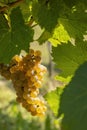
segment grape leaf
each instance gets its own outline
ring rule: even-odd
[[[7,30],[5,31],[4,32],[2,38],[0,40],[0,62],[7,63],[9,63],[10,59],[16,54],[19,54],[22,49],[26,51],[28,51],[29,46],[29,42],[33,40],[33,32],[29,27],[24,24],[24,22],[21,12],[20,8],[19,7],[14,9],[13,9],[10,16],[11,25],[10,29],[9,29],[4,26],[5,24],[4,25],[5,18],[2,22],[0,19],[2,27],[2,29],[0,31],[1,34],[2,32],[2,30]],[[6,26],[9,24],[7,23],[6,23],[7,25]]]
[[[59,26],[58,24],[54,30],[53,29],[52,37],[48,39],[51,43],[53,46],[57,46],[57,44],[65,43],[69,43],[67,42],[71,39],[70,38],[66,30],[65,30],[63,25],[61,23]]]
[[[54,29],[58,22],[59,12],[61,8],[62,5],[60,1],[59,0],[55,0],[55,2],[52,0],[50,0],[47,4],[44,0],[44,2],[38,2],[37,0],[33,2],[32,9],[32,14],[36,22],[43,28],[44,28],[49,32],[53,31],[51,30]]]
[[[49,32],[51,34],[51,38],[48,37],[49,41],[53,44],[51,45],[57,46],[57,44],[61,44],[61,42],[64,43],[68,43],[69,40],[70,42],[73,37],[74,41],[78,38],[78,39],[82,40],[84,38],[83,36],[87,34],[87,14],[86,9],[87,11],[87,6],[86,2],[81,0],[82,1],[74,0],[70,5],[70,2],[66,0],[67,1],[63,1],[55,0],[55,2],[51,0],[47,2],[44,0],[43,2],[39,0],[39,2],[35,0],[33,3],[32,8],[32,14],[36,22],[43,28],[45,28],[45,31]],[[43,38],[43,42],[44,41],[47,39]],[[69,3],[70,7],[68,5]]]
[[[47,39],[51,37],[51,34],[49,32],[45,31],[43,31],[43,32],[39,38],[38,37],[38,41],[41,45],[42,44],[47,40],[49,40]]]
[[[78,1],[80,0],[70,0],[72,1],[68,0],[63,0],[66,5],[70,8],[71,8],[77,4],[79,2],[84,2],[82,3],[87,4],[87,1],[83,0]]]
[[[76,2],[78,2],[78,0],[70,0],[72,1],[67,0],[63,0],[68,7],[70,8],[76,5]]]
[[[70,9],[69,10],[66,6],[65,12],[63,9],[63,13],[61,10],[60,15],[60,17],[58,19],[58,26],[56,26],[52,33],[53,33],[52,37],[49,39],[52,44],[52,45],[57,46],[57,44],[61,44],[61,42],[64,43],[68,43],[68,41],[72,42],[71,40],[73,37],[74,41],[74,45],[76,42],[77,37],[79,40],[83,40],[84,39],[84,35],[87,35],[87,15],[86,11],[87,9],[87,5],[84,4],[84,2],[76,2],[76,3],[75,7],[74,7]]]
[[[75,5],[75,7],[68,11],[67,12],[66,16],[65,13],[60,16],[59,20],[60,22],[64,27],[67,32],[71,38],[77,39],[77,38],[82,40],[83,39],[83,35],[86,34],[87,34],[86,29],[87,31],[87,15],[86,11],[87,9],[87,5],[83,4],[85,3],[83,2],[80,3],[79,1],[79,3]]]
[[[52,52],[53,52],[52,54],[53,60],[56,64],[56,67],[62,70],[63,71],[59,74],[64,77],[75,75],[74,74],[75,72],[78,67],[83,63],[85,62],[83,61],[87,61],[87,42],[83,42],[82,40],[81,44],[79,41],[78,44],[75,46],[74,47],[71,43],[58,45],[57,47],[53,47]]]
[[[4,15],[2,14],[0,14],[0,41],[3,37],[5,32],[6,33],[7,32],[9,28],[8,25],[7,21]]]
[[[86,130],[87,128],[87,62],[86,62],[82,64],[76,71],[74,76],[69,84],[65,87],[60,99],[61,100],[60,103],[60,107],[58,113],[60,114],[57,116],[61,116],[59,115],[64,114],[64,119],[63,117],[62,123],[61,125],[63,130]]]
[[[54,114],[57,115],[58,113],[59,106],[60,102],[60,95],[62,94],[63,88],[61,87],[62,88],[57,88],[57,89],[48,93],[44,96],[48,103]]]
[[[20,8],[22,12],[23,17],[26,23],[28,24],[29,23],[29,19],[30,19],[32,14],[31,13],[31,8],[30,10],[31,6],[31,0],[25,0],[25,2],[23,2],[20,4]]]

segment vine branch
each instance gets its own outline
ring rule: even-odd
[[[15,7],[19,5],[21,5],[19,4],[25,1],[23,0],[17,0],[17,1],[10,3],[9,3],[6,5],[2,7],[0,7],[0,12],[2,12],[10,8]]]

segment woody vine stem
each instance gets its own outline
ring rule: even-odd
[[[8,9],[13,8],[11,7],[15,7],[19,5],[21,5],[19,4],[25,1],[23,0],[17,0],[17,1],[9,3],[2,7],[0,7],[0,13],[7,10]]]

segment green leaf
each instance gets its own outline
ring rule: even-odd
[[[58,0],[55,0],[55,2],[52,0],[50,0],[47,4],[46,1],[42,2],[43,1],[39,2],[36,0],[35,1],[34,3],[33,1],[32,9],[32,13],[35,20],[41,27],[46,29],[48,32],[51,32],[53,28],[54,29],[58,22],[59,12],[61,8],[61,4],[59,3],[62,3]]]
[[[67,78],[61,77],[63,76],[56,75],[55,78],[55,80],[57,80],[61,82],[62,84],[66,84],[70,82],[72,77],[73,76],[68,76]]]
[[[3,14],[0,14],[0,41],[3,37],[5,32],[6,33],[8,31],[9,27],[8,28],[8,23],[6,22],[8,22]]]
[[[66,11],[62,14],[61,12],[60,16],[59,21],[64,27],[64,28],[67,32],[71,38],[77,39],[77,38],[82,40],[83,39],[83,35],[86,34],[87,34],[86,29],[87,31],[87,14],[86,12],[87,8],[87,4],[84,3],[86,2],[81,1],[83,2],[79,1],[75,6],[68,10],[69,9],[65,10]]]
[[[52,44],[53,46],[57,46],[57,44],[65,43],[69,43],[67,42],[71,39],[70,38],[66,30],[65,30],[63,25],[61,24],[59,25],[57,25],[55,29],[54,28],[52,36],[53,37],[49,38],[49,40]]]
[[[87,4],[87,1],[83,0],[78,1],[80,0],[69,0],[71,1],[67,0],[63,0],[66,5],[70,8],[71,8],[77,4],[79,2],[84,2],[82,3]]]
[[[60,10],[60,17],[58,19],[58,24],[54,29],[52,32],[52,34],[53,34],[51,38],[49,39],[53,46],[57,46],[57,44],[61,44],[61,42],[64,43],[68,43],[68,41],[72,42],[72,38],[74,40],[74,44],[75,44],[78,37],[79,40],[83,40],[84,39],[84,35],[86,35],[87,34],[86,29],[87,31],[87,12],[86,14],[87,5],[85,5],[85,2],[78,2],[74,3],[77,4],[73,7],[68,9],[66,5],[64,6],[63,10]]]
[[[45,40],[49,40],[47,39],[51,37],[51,34],[49,32],[45,31],[43,31],[43,32],[39,38],[38,41],[40,44],[44,44],[43,43],[47,41]]]
[[[69,8],[73,7],[76,3],[77,2],[79,1],[77,0],[70,0],[72,1],[67,0],[63,0],[65,3]]]
[[[11,24],[11,28],[9,29],[4,26],[6,24],[7,27],[8,23],[3,22],[5,21],[5,19],[1,21],[2,29],[1,27],[0,33],[2,33],[2,30],[6,30],[3,33],[2,38],[0,40],[0,62],[6,63],[10,63],[9,62],[11,59],[15,54],[19,54],[22,49],[26,51],[28,51],[29,47],[29,41],[30,43],[33,39],[33,32],[29,27],[24,24],[24,22],[21,12],[20,8],[16,8],[12,10],[10,17]]]
[[[74,47],[71,43],[58,45],[57,47],[53,47],[52,52],[53,60],[56,64],[56,67],[62,70],[63,71],[59,74],[64,77],[71,76],[73,76],[76,70],[80,65],[86,61],[87,61],[87,42],[81,42],[80,44],[80,42],[75,46]]]
[[[86,14],[87,6],[87,2],[80,0],[82,1],[74,0],[70,5],[70,2],[68,0],[64,1],[55,0],[55,2],[52,0],[48,1],[48,2],[44,0],[43,2],[39,0],[39,2],[36,0],[34,0],[32,8],[32,14],[36,22],[43,28],[45,28],[46,31],[52,33],[52,38],[49,39],[55,47],[58,44],[62,43],[60,42],[67,43],[69,40],[70,42],[73,37],[74,41],[78,38],[78,39],[82,40],[84,35],[87,34],[86,29],[87,31],[87,12]],[[70,6],[70,7],[67,6],[71,5]]]
[[[24,19],[27,24],[29,23],[29,19],[30,19],[32,14],[31,13],[31,0],[25,0],[25,2],[23,2],[20,4],[20,8],[22,12],[23,16]]]
[[[63,130],[86,130],[87,128],[87,62],[84,63],[79,67],[75,73],[75,74],[71,81],[64,89],[64,91],[61,96],[60,101],[61,99],[60,103],[60,107],[58,113],[59,111],[59,117],[62,113],[64,116],[64,117],[62,121],[62,124],[61,125]]]
[[[63,87],[59,88],[58,88],[54,91],[52,91],[45,95],[45,98],[47,101],[54,114],[57,115],[58,113],[59,106],[60,102],[60,95],[62,94],[63,88]]]
[[[0,7],[2,7],[7,6],[4,2],[0,0]]]

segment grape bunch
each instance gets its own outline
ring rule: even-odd
[[[43,76],[46,71],[46,67],[41,64],[41,52],[37,50],[37,51],[32,50],[34,49],[30,49],[29,54],[28,54],[25,56],[19,56],[17,55],[13,57],[9,65],[6,65],[0,64],[0,71],[1,75],[5,77],[7,79],[11,79],[13,83],[14,89],[15,87],[17,97],[17,101],[22,104],[22,106],[34,116],[41,116],[45,114],[46,108],[44,100],[40,96],[39,92],[39,88],[41,88],[41,84],[43,79]]]

